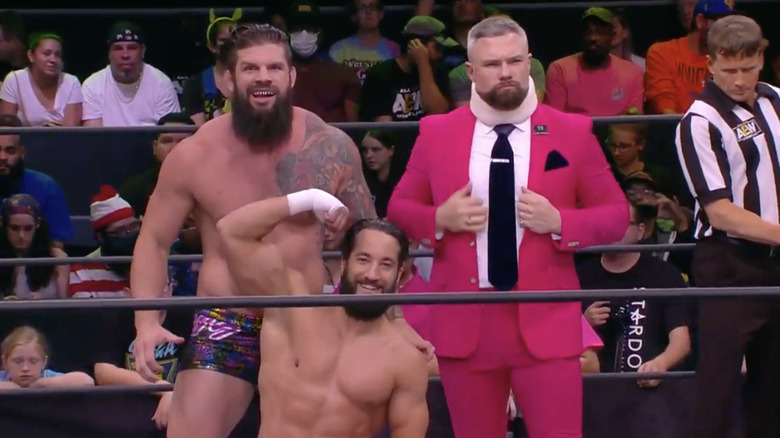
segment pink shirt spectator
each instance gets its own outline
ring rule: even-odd
[[[582,318],[583,349],[583,351],[590,349],[598,350],[604,346],[603,342],[584,316]]]
[[[631,108],[643,109],[643,70],[633,63],[610,54],[610,65],[606,68],[595,70],[583,70],[579,53],[556,60],[550,65],[547,73],[545,103],[554,108],[569,113],[578,113],[590,116],[612,116],[624,114]]]

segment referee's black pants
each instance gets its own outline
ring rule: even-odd
[[[780,438],[780,299],[703,299],[699,301],[698,360],[696,371],[696,402],[693,421],[693,438],[724,438],[733,417],[733,404],[739,395],[741,379],[739,375],[744,353],[747,363],[748,373],[745,383],[744,407],[746,415],[746,438]],[[693,257],[693,274],[699,287],[780,286],[780,256],[752,247],[740,246],[724,240],[709,238],[697,243]]]

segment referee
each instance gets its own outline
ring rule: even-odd
[[[767,44],[757,23],[746,16],[732,15],[718,20],[711,26],[708,36],[708,65],[712,78],[678,125],[676,136],[677,151],[687,183],[696,198],[695,229],[697,242],[693,257],[693,275],[698,285],[705,287],[780,286],[780,228],[778,215],[780,196],[780,120],[780,90],[758,81]],[[746,421],[746,438],[780,438],[780,300],[762,299],[700,300],[699,309],[699,353],[697,369],[697,395],[692,438],[724,438],[732,416],[733,401],[739,396],[739,375],[743,353],[746,357],[748,372],[745,397]]]

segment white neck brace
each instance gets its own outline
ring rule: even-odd
[[[492,107],[480,97],[472,83],[471,88],[470,109],[477,119],[488,126],[493,126],[506,123],[517,124],[526,121],[537,108],[538,101],[533,80],[530,76],[528,85],[529,89],[528,94],[520,106],[513,110],[507,111],[501,111]]]

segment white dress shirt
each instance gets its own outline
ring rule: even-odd
[[[497,135],[492,126],[488,126],[477,119],[473,137],[469,165],[469,178],[472,183],[472,196],[482,200],[485,207],[489,207],[489,185],[491,158],[493,146],[497,139]],[[523,122],[515,125],[516,129],[508,137],[513,151],[514,161],[515,193],[515,201],[521,192],[521,187],[527,187],[530,163],[530,118]],[[476,233],[476,240],[479,286],[483,288],[491,288],[492,286],[488,279],[488,226]],[[519,224],[517,215],[515,214],[517,246],[518,250],[525,231]]]

